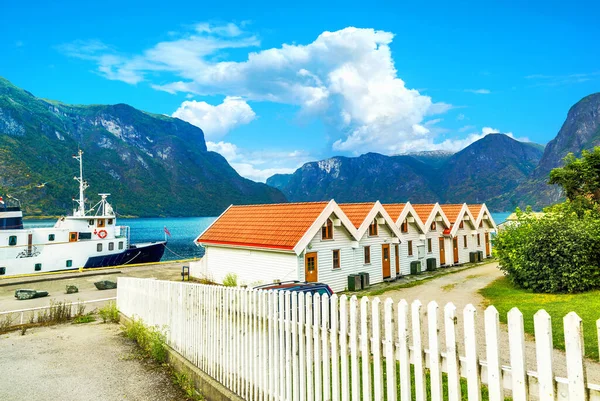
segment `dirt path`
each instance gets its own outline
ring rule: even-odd
[[[480,358],[485,360],[485,337],[483,317],[484,310],[487,305],[485,298],[478,293],[479,289],[483,288],[496,279],[502,277],[502,273],[497,268],[497,263],[491,263],[444,276],[414,287],[387,292],[379,298],[383,299],[390,297],[396,302],[405,299],[410,303],[418,299],[423,303],[422,312],[425,316],[427,305],[430,301],[436,301],[440,307],[440,319],[442,319],[444,306],[450,302],[454,303],[459,313],[457,329],[457,339],[462,343],[463,335],[463,327],[462,311],[466,305],[473,304],[477,309],[477,332]],[[532,336],[526,335],[526,356],[528,369],[536,371],[535,343]],[[509,365],[509,355],[508,337],[506,325],[502,325],[500,351],[502,364]],[[565,356],[564,352],[555,350],[553,357],[554,369],[557,376],[566,377]],[[587,369],[588,381],[600,384],[600,364],[587,360]],[[427,345],[427,325],[425,317],[423,321],[423,341]],[[444,344],[445,332],[442,325],[440,332],[441,344]],[[459,346],[460,354],[464,356],[464,348]],[[446,349],[442,345],[442,350]]]
[[[90,323],[81,325],[68,324],[56,326],[30,329],[23,337],[19,331],[0,336],[0,393],[0,399],[4,401],[43,400],[78,401],[146,400],[167,401],[185,399],[180,390],[173,384],[168,374],[151,364],[136,357],[134,344],[120,335],[119,325]]]

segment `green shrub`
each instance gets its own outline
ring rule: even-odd
[[[146,327],[141,319],[133,319],[132,321],[125,324],[124,332],[127,337],[137,342],[140,347],[147,357],[149,357],[160,363],[164,363],[167,359],[166,336],[163,331],[156,327]]]
[[[110,302],[98,310],[99,314],[104,323],[110,322],[115,323],[119,323],[120,318],[119,315],[119,310],[118,310],[115,302]]]
[[[600,215],[596,205],[591,205],[584,200],[570,201],[548,208],[543,216],[535,216],[531,213],[517,211],[518,219],[516,223],[501,230],[494,241],[495,253],[500,263],[499,267],[514,285],[537,292],[553,293],[564,292],[580,292],[600,287]]]
[[[227,287],[237,287],[238,285],[238,276],[234,273],[227,273],[224,278],[223,281],[223,285]]]

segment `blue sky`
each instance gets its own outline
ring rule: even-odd
[[[600,26],[597,22],[600,6],[592,2],[444,2],[303,2],[290,6],[267,2],[185,3],[106,1],[99,5],[70,2],[19,5],[16,1],[3,6],[0,15],[0,75],[39,96],[76,104],[126,103],[151,112],[177,116],[203,128],[210,148],[221,152],[242,175],[259,181],[276,172],[290,172],[305,162],[337,155],[355,155],[370,151],[392,154],[421,150],[457,150],[487,133],[497,131],[544,144],[557,134],[570,106],[586,95],[600,91]]]

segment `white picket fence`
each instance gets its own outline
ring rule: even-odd
[[[535,329],[536,371],[527,371],[522,313],[514,307],[508,314],[510,366],[502,365],[499,342],[500,329],[498,312],[493,306],[485,310],[485,342],[478,345],[476,309],[468,304],[462,312],[463,338],[458,338],[458,311],[451,302],[442,309],[433,301],[425,309],[419,301],[412,302],[385,300],[339,296],[324,296],[284,292],[261,291],[134,278],[119,278],[117,300],[119,310],[128,317],[142,319],[145,324],[164,328],[169,345],[196,366],[246,400],[375,401],[417,400],[481,401],[481,384],[487,385],[490,401],[499,401],[511,396],[514,400],[600,400],[600,386],[587,383],[583,354],[582,320],[573,312],[564,317],[567,378],[556,377],[553,368],[552,319],[542,309],[534,317]],[[485,361],[479,358],[478,347],[485,348]],[[462,394],[461,380],[466,380],[466,394]],[[421,334],[426,324],[426,335]],[[459,347],[465,351],[459,356]]]

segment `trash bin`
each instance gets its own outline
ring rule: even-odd
[[[469,255],[469,259],[470,263],[474,263],[478,261],[478,256],[479,256],[477,252],[470,252]]]
[[[362,289],[362,280],[360,275],[354,274],[352,274],[348,276],[348,290],[351,291],[358,291]]]
[[[484,256],[483,251],[479,250],[481,251],[477,251],[479,256],[479,261],[483,261],[484,260]]]
[[[410,263],[410,270],[412,275],[416,275],[421,273],[421,262],[419,261],[414,261]]]
[[[359,272],[358,274],[361,278],[361,285],[362,289],[365,289],[369,287],[370,285],[369,273],[365,272]]]
[[[428,258],[426,261],[427,267],[427,271],[432,271],[436,270],[437,267],[437,263],[436,258]]]

